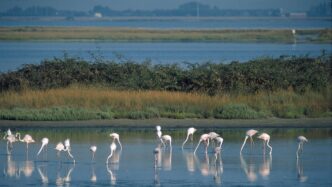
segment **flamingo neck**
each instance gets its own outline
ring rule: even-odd
[[[21,134],[20,133],[16,133],[16,137],[17,136],[19,141],[24,142],[23,138],[22,140],[21,138]]]
[[[240,150],[240,154],[241,154],[243,149],[246,142],[249,137],[247,134],[246,136]]]

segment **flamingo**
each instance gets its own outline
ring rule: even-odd
[[[9,135],[8,134],[6,138],[7,140],[7,154],[10,154],[8,147],[9,149],[9,145],[10,147],[11,151],[13,147],[13,143],[17,141],[16,137],[12,134]]]
[[[209,143],[210,135],[208,134],[202,134],[196,148],[195,147],[194,154],[195,154],[197,149],[198,149],[199,146],[202,141],[204,141],[206,144],[206,148],[205,153],[207,153],[207,149],[209,145]]]
[[[114,140],[110,146],[110,148],[111,152],[106,161],[106,164],[108,164],[109,159],[112,157],[113,153],[116,149],[117,147],[115,143],[114,144]]]
[[[49,142],[49,139],[45,137],[44,138],[43,137],[41,141],[42,143],[41,148],[39,150],[37,154],[37,158],[41,152],[46,145],[46,148]],[[47,152],[47,149],[46,150]]]
[[[92,161],[94,161],[95,153],[97,150],[97,146],[96,145],[92,145],[91,147],[90,145],[90,150],[92,153]]]
[[[20,133],[16,133],[16,136],[18,136],[18,140],[22,142],[25,142],[26,144],[26,149],[28,152],[28,146],[30,143],[34,143],[35,141],[32,137],[31,135],[27,134],[22,138],[24,139],[21,139],[21,134]]]
[[[116,139],[119,144],[120,146],[121,151],[122,150],[122,146],[120,142],[119,134],[115,133],[111,133],[110,136],[112,139],[113,137],[113,143]]]
[[[67,151],[68,155],[72,158],[74,163],[75,163],[75,160],[73,156],[70,151],[71,151],[70,140],[71,139],[66,139],[64,142],[65,149],[63,150],[66,151]]]
[[[252,146],[253,141],[252,137],[259,131],[252,129],[251,129],[247,131],[246,134],[245,138],[240,150],[240,154],[242,154],[242,149],[243,151],[244,145],[245,145],[248,138],[250,138],[251,144]]]
[[[5,140],[8,136],[12,135],[12,133],[10,129],[8,129],[5,133],[5,134],[3,138]]]
[[[223,141],[223,138],[219,136],[220,137],[216,137],[215,139],[219,144],[219,148],[221,151],[222,147],[221,149],[224,139]]]
[[[303,151],[303,144],[306,142],[308,142],[308,139],[306,137],[302,136],[298,136],[298,138],[297,138],[299,143],[298,146],[297,153],[296,154],[298,159],[299,157],[299,153],[302,153]]]
[[[161,126],[156,126],[157,134],[157,136],[163,145],[164,147],[165,145],[165,144],[163,140],[162,139],[162,135]]]
[[[164,135],[163,134],[162,139],[166,142],[164,143],[169,142],[170,149],[172,149],[172,139],[170,135]]]
[[[56,145],[55,149],[57,150],[57,156],[59,157],[60,156],[60,152],[65,150],[65,147],[62,142],[60,142]]]
[[[182,145],[182,150],[189,137],[190,136],[191,136],[191,140],[193,140],[193,134],[198,130],[193,127],[189,127],[191,128],[188,128],[187,132],[187,136],[185,140]]]
[[[270,153],[269,153],[271,156],[272,152],[272,148],[269,144],[270,139],[270,135],[267,134],[267,133],[263,133],[259,136],[258,137],[258,138],[263,140],[264,152],[265,155],[265,142],[266,144],[270,149]]]

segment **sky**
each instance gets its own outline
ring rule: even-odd
[[[213,6],[216,6],[222,9],[255,9],[278,8],[282,8],[286,11],[304,11],[308,10],[311,6],[316,5],[322,2],[328,2],[332,0],[0,0],[0,11],[4,11],[15,6],[19,6],[23,8],[34,6],[49,6],[53,7],[57,9],[66,10],[75,10],[88,11],[92,9],[95,5],[100,5],[107,6],[114,10],[135,9],[147,10],[156,9],[173,9],[184,3],[196,1]]]

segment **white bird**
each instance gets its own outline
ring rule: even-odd
[[[223,138],[219,136],[220,137],[216,137],[215,139],[219,144],[220,151],[222,149],[222,145],[224,140]]]
[[[207,153],[207,149],[209,145],[209,141],[210,137],[209,134],[202,134],[199,141],[197,146],[194,151],[194,155],[196,152],[196,151],[198,148],[201,142],[203,141],[207,144],[206,145],[205,153]]]
[[[191,140],[193,140],[193,134],[198,130],[193,127],[189,127],[191,128],[188,128],[187,132],[187,136],[185,140],[182,145],[182,150],[189,137],[190,136],[191,136]]]
[[[6,135],[7,143],[7,154],[10,154],[9,150],[9,146],[12,151],[13,146],[13,143],[17,141],[16,137],[12,134],[11,134],[7,136]]]
[[[43,137],[41,141],[42,143],[41,148],[39,150],[37,154],[37,156],[38,156],[46,145],[46,148],[49,142],[49,139],[45,137],[44,138]],[[47,152],[47,149],[46,150]]]
[[[110,136],[112,139],[113,137],[113,143],[116,139],[119,144],[120,146],[121,151],[122,150],[122,146],[120,141],[119,134],[115,133],[111,133]]]
[[[65,147],[62,142],[60,142],[56,145],[55,149],[57,150],[57,156],[59,157],[60,156],[60,152],[65,150]]]
[[[106,161],[106,164],[110,163],[108,162],[109,160],[112,156],[117,147],[115,143],[114,144],[114,140],[110,146],[110,148],[111,152]]]
[[[292,34],[295,35],[296,34],[296,30],[294,29],[292,29]]]
[[[303,144],[306,142],[308,142],[308,139],[306,137],[302,136],[298,136],[298,138],[297,138],[299,143],[298,146],[297,152],[296,155],[297,153],[297,158],[299,158],[299,154],[303,152]]]
[[[253,129],[249,129],[251,130],[246,131],[246,135],[243,143],[240,150],[240,154],[242,154],[242,149],[243,151],[244,145],[245,145],[248,138],[250,138],[251,144],[252,146],[253,142],[253,141],[252,137],[259,131]]]
[[[163,140],[162,139],[162,134],[161,127],[160,126],[156,126],[157,134],[158,139],[160,140],[163,145],[164,147],[165,145],[165,144]]]
[[[213,132],[210,132],[208,133],[211,140],[217,138],[215,137],[221,136],[217,133]]]
[[[71,157],[72,158],[74,163],[75,163],[75,160],[73,156],[70,151],[71,151],[70,140],[71,139],[66,139],[64,142],[65,149],[63,150],[66,151],[68,153],[69,157]]]
[[[35,141],[32,137],[31,135],[27,134],[25,135],[23,139],[21,139],[21,137],[20,133],[16,133],[16,136],[18,136],[19,141],[27,143],[26,144],[26,148],[28,151],[28,146],[30,143],[34,143]]]
[[[10,129],[6,129],[8,130],[6,131],[4,136],[3,139],[5,140],[8,136],[12,135],[12,133]]]
[[[92,153],[92,160],[93,162],[95,155],[96,150],[97,152],[97,146],[96,145],[92,145],[91,147],[90,145],[90,150]]]
[[[259,136],[258,137],[258,138],[263,140],[264,152],[265,155],[265,142],[266,144],[270,149],[270,153],[269,153],[271,156],[272,152],[272,148],[269,144],[270,139],[270,135],[267,134],[267,133],[263,133]]]
[[[170,135],[163,135],[162,138],[166,144],[168,141],[170,149],[172,149],[172,139]]]

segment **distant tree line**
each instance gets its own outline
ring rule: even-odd
[[[68,57],[46,60],[37,65],[31,64],[27,64],[15,71],[9,72],[0,73],[0,92],[11,90],[21,90],[27,88],[40,89],[44,89],[66,87],[73,84],[96,85],[100,85],[119,89],[142,90],[162,90],[205,93],[211,95],[230,92],[233,93],[254,93],[262,91],[269,91],[293,89],[297,92],[304,92],[308,90],[322,91],[327,89],[331,84],[331,68],[332,56],[323,55],[317,58],[305,57],[286,57],[257,59],[244,63],[234,62],[227,64],[217,63],[190,64],[192,63],[176,64],[152,64],[148,61],[141,63],[137,63],[129,61],[118,63],[114,61],[101,61],[89,62],[81,59]]]
[[[37,6],[31,7],[24,9],[17,6],[10,9],[0,14],[0,16],[43,16],[56,17],[58,16],[65,17],[94,16],[96,12],[106,16],[147,16],[151,17],[158,16],[164,17],[169,16],[196,16],[198,15],[203,17],[206,16],[254,16],[273,17],[277,17],[282,15],[280,9],[244,9],[240,10],[236,9],[221,9],[215,6],[211,7],[211,6],[199,3],[193,2],[189,2],[179,6],[178,8],[166,10],[167,9],[147,10],[120,10],[122,11],[113,10],[109,7],[100,5],[94,6],[92,10],[88,12],[80,11],[57,10],[51,7],[43,7]]]

